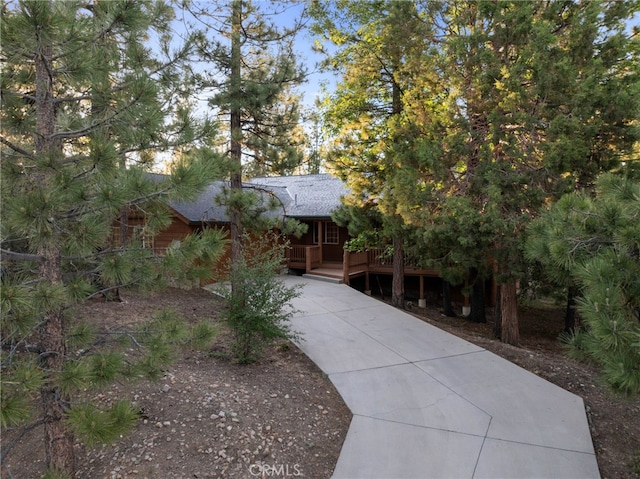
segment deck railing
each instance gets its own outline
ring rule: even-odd
[[[349,279],[352,274],[367,272],[368,268],[368,257],[367,252],[350,252],[345,249],[343,256],[343,278],[345,283],[349,285]]]
[[[306,246],[305,251],[306,249],[306,272],[310,273],[312,269],[320,267],[322,263],[321,250],[319,246]]]
[[[291,245],[287,250],[287,259],[289,267],[294,268],[304,268],[308,274],[313,269],[321,266],[322,259],[320,253],[320,246],[298,245]]]
[[[383,248],[373,248],[368,250],[367,251],[368,265],[372,267],[385,268],[392,268],[393,264],[393,260]],[[404,260],[404,267],[406,268],[421,269],[416,258],[405,255]]]
[[[368,266],[392,266],[392,258],[385,258],[385,250],[382,248],[373,248],[366,251],[365,253],[367,256]]]
[[[306,249],[305,251],[306,246],[302,245],[291,245],[287,250],[287,259],[289,263],[297,263],[306,264]]]
[[[368,272],[386,272],[392,270],[393,264],[392,259],[385,254],[385,249],[381,248],[375,248],[362,252],[354,252],[344,251],[343,260],[343,274],[346,284],[351,276]],[[310,273],[314,268],[318,268],[322,266],[322,260],[320,246],[296,245],[291,245],[288,251],[287,259],[289,267],[296,269],[304,269],[306,273]],[[405,268],[414,270],[413,274],[421,272],[429,272],[426,274],[437,274],[437,270],[426,269],[419,267],[413,258],[405,257]]]

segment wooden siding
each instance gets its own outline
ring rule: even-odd
[[[154,245],[156,250],[161,251],[167,248],[175,240],[181,240],[190,234],[198,230],[196,227],[189,225],[174,217],[170,226],[156,235]]]

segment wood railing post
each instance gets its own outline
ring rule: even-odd
[[[305,256],[306,272],[307,274],[311,273],[312,267],[312,254],[311,249],[313,248],[309,246],[305,247]]]
[[[344,284],[349,285],[350,269],[350,254],[348,250],[344,250],[343,255],[343,280]]]

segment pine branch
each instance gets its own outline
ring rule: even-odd
[[[84,299],[89,300],[95,298],[108,292],[116,290],[120,288],[124,288],[135,285],[137,283],[133,282],[129,282],[129,283],[118,285],[117,286],[107,287],[93,293]]]
[[[166,188],[147,195],[135,198],[127,203],[127,206],[134,206],[155,198],[166,195],[170,190],[169,188]],[[84,215],[88,215],[94,213],[99,213],[103,210],[100,208],[94,208],[87,210],[72,210],[66,214],[60,217],[63,219],[69,219]]]
[[[77,139],[86,136],[94,130],[110,122],[124,112],[128,111],[132,107],[138,102],[142,95],[141,93],[128,103],[117,110],[111,115],[101,120],[94,122],[83,128],[74,131],[66,132],[61,132],[50,135],[49,138],[53,140],[64,139]]]
[[[87,160],[90,158],[88,155],[73,155],[75,156],[68,157],[57,161],[57,164],[62,166],[63,165],[74,163],[78,163],[82,161]]]
[[[8,250],[0,248],[0,254],[3,256],[7,256],[11,259],[21,261],[31,261],[42,262],[46,259],[43,256],[26,253],[21,253]]]
[[[35,160],[35,157],[30,153],[16,145],[15,145],[4,137],[5,136],[0,135],[0,142],[4,144],[10,148],[17,153],[18,153],[32,160]]]
[[[89,94],[82,94],[82,95],[67,97],[58,97],[53,100],[53,103],[57,105],[63,103],[77,102],[85,100],[93,100],[94,96],[95,95]]]
[[[22,439],[25,435],[35,428],[44,424],[44,420],[41,419],[30,425],[22,427],[19,434],[7,444],[4,444],[2,449],[0,452],[0,464],[4,464],[4,463],[10,452]]]

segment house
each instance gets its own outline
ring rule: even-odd
[[[288,260],[290,268],[295,270],[330,269],[333,276],[342,277],[343,246],[348,237],[347,228],[340,227],[331,220],[331,213],[340,205],[341,197],[349,191],[342,181],[328,174],[270,177],[255,178],[243,184],[244,189],[254,191],[260,195],[276,197],[282,207],[264,214],[285,218],[293,218],[308,226],[307,233],[300,238],[290,238],[291,246]],[[227,229],[229,225],[229,218],[226,207],[217,201],[229,187],[229,182],[217,181],[212,183],[193,201],[171,201],[169,205],[173,214],[170,226],[146,241],[147,245],[160,253],[174,241],[205,228],[215,227]],[[144,218],[133,214],[128,217],[128,235],[144,235]],[[166,176],[153,173],[154,180],[160,181]],[[119,236],[119,227],[115,225],[114,238]],[[312,260],[311,265],[307,265],[307,260]]]
[[[300,238],[290,238],[290,248],[288,258],[288,267],[292,270],[318,274],[342,279],[343,271],[344,243],[350,238],[346,228],[338,226],[331,218],[332,212],[341,205],[341,197],[350,192],[341,180],[328,174],[294,176],[253,178],[250,182],[251,185],[258,185],[265,188],[277,188],[287,194],[283,198],[283,215],[287,218],[292,218],[308,226],[307,233]]]
[[[340,179],[328,174],[254,178],[243,184],[243,188],[254,191],[261,195],[277,197],[281,207],[267,214],[285,218],[292,218],[307,225],[307,232],[300,238],[291,237],[287,260],[288,269],[298,274],[308,274],[322,276],[349,284],[357,279],[363,291],[371,291],[371,282],[375,281],[376,286],[381,289],[385,278],[390,278],[393,270],[391,262],[383,260],[382,250],[371,250],[364,252],[352,253],[344,250],[344,244],[350,238],[347,229],[336,224],[331,217],[333,211],[340,206],[342,197],[350,191]],[[172,224],[154,237],[152,247],[159,252],[168,247],[172,241],[181,239],[191,233],[210,227],[228,228],[229,220],[225,206],[216,201],[229,186],[228,182],[220,181],[210,184],[194,201],[186,202],[173,201],[169,204],[173,212]],[[439,289],[439,272],[434,269],[425,269],[407,262],[404,270],[407,281],[415,290],[419,305],[426,304],[425,291]],[[140,218],[131,218],[129,223],[140,227]],[[220,261],[222,265],[228,256]]]
[[[300,238],[290,238],[291,246],[288,257],[288,267],[294,270],[303,270],[310,273],[312,268],[317,273],[327,270],[335,276],[342,277],[343,246],[348,237],[347,230],[332,221],[331,214],[340,204],[341,197],[349,192],[346,185],[339,179],[327,174],[279,177],[265,177],[255,178],[243,184],[243,188],[254,191],[259,194],[268,194],[274,196],[279,200],[281,208],[265,214],[280,215],[284,218],[293,218],[308,226],[307,233]],[[176,214],[172,227],[157,237],[157,246],[164,246],[177,237],[201,228],[215,226],[226,228],[229,223],[226,207],[214,201],[223,193],[223,189],[229,185],[225,182],[215,182],[208,186],[206,190],[193,202],[173,202],[169,204]]]

